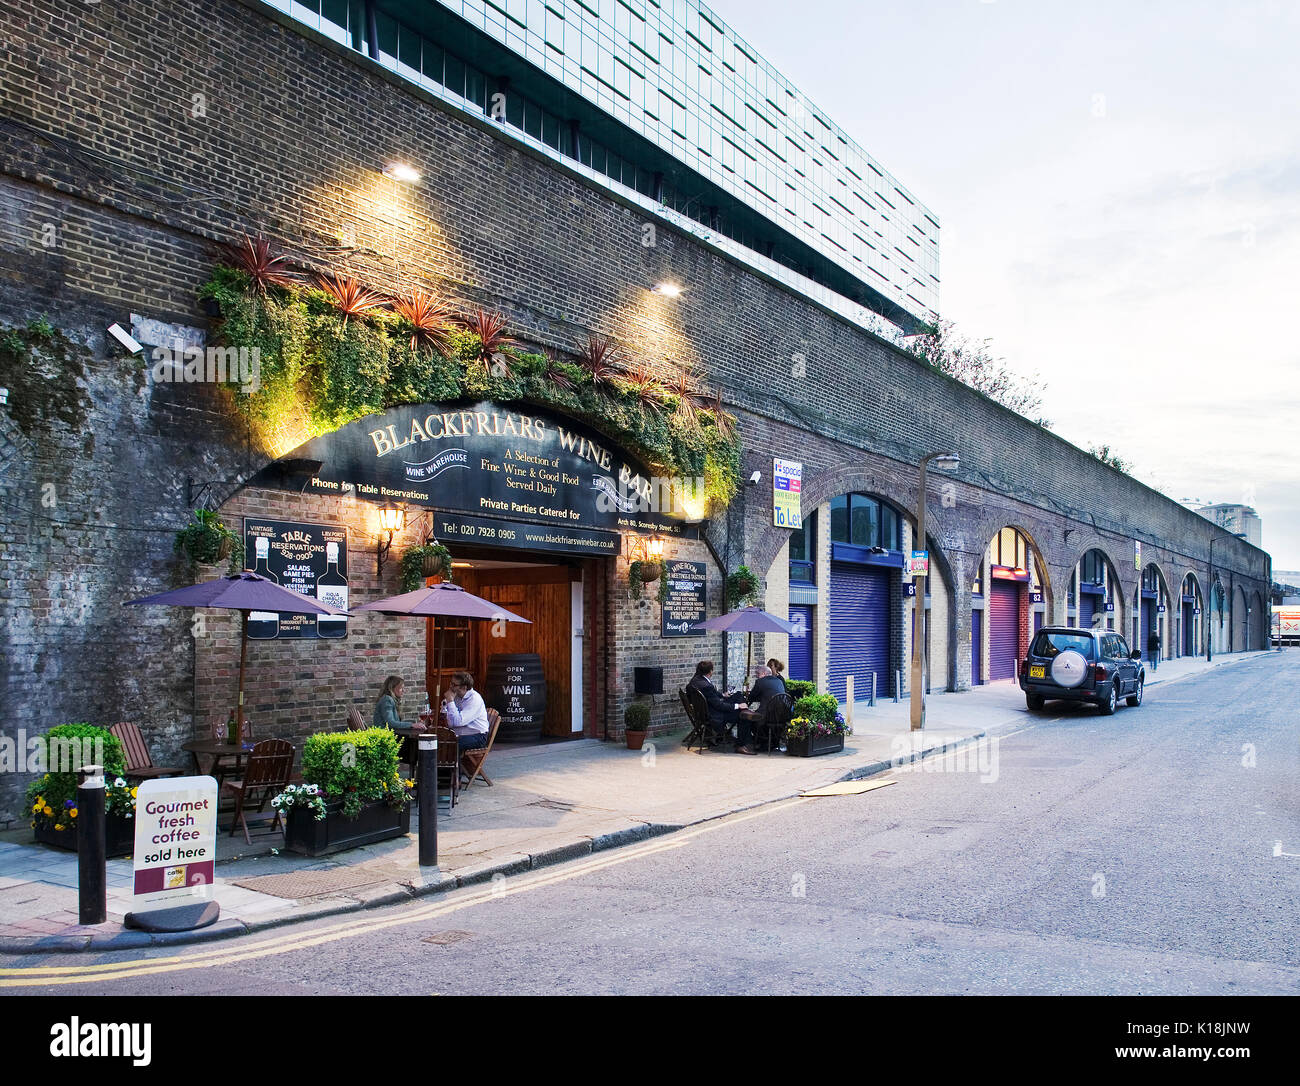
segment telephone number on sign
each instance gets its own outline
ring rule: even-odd
[[[462,524],[449,524],[444,526],[444,530],[465,536],[489,538],[515,540],[518,534],[515,530],[499,529],[480,525]]]

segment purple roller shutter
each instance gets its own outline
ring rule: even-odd
[[[811,606],[794,605],[789,607],[789,621],[795,625],[797,630],[803,631],[804,636],[790,635],[789,642],[788,676],[792,679],[812,681],[812,661],[813,619]]]
[[[982,660],[981,648],[982,644],[983,610],[973,609],[972,613],[971,632],[971,678],[972,686],[980,685],[983,681],[981,664]]]
[[[989,612],[990,662],[989,677],[990,681],[1010,679],[1016,677],[1018,648],[1019,586],[1016,582],[994,581],[990,583]]]
[[[1078,628],[1090,629],[1095,612],[1097,597],[1087,593],[1081,593],[1078,617]]]
[[[1155,609],[1155,600],[1143,598],[1141,602],[1141,617],[1139,643],[1134,648],[1140,650],[1145,657],[1147,653],[1148,640],[1152,627],[1152,622]]]
[[[1193,605],[1185,601],[1182,606],[1183,624],[1183,656],[1191,656],[1195,654],[1194,625]]]
[[[877,674],[877,697],[889,694],[891,679],[889,645],[889,581],[891,570],[855,566],[844,563],[832,563],[829,607],[830,639],[828,648],[829,692],[839,699],[845,698],[847,674],[855,676],[855,698],[867,698],[870,693],[872,672]]]

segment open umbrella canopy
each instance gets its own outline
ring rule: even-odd
[[[696,624],[693,628],[699,630],[725,631],[729,632],[794,634],[797,628],[788,621],[754,606],[749,606]]]
[[[286,613],[343,616],[348,612],[320,602],[250,571],[243,572],[130,601],[131,605],[161,605],[222,608],[246,611],[273,611]]]
[[[425,617],[460,617],[493,621],[500,620],[532,624],[530,620],[506,610],[498,604],[468,592],[460,586],[448,583],[441,583],[357,606],[353,612],[368,610],[390,615]]]

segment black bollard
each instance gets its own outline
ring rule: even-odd
[[[418,735],[419,765],[418,796],[419,810],[419,865],[424,866],[436,866],[438,862],[437,831],[437,813],[438,743],[436,733]]]
[[[81,768],[83,776],[77,790],[77,818],[79,889],[79,922],[84,925],[102,924],[107,920],[106,897],[106,832],[105,785],[102,766],[88,765]]]

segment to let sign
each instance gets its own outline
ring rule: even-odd
[[[913,550],[908,571],[915,576],[928,576],[929,570],[929,558],[928,551],[924,550]]]
[[[134,893],[137,904],[180,905],[191,899],[208,897],[214,871],[217,807],[217,783],[210,775],[144,781],[138,788],[136,800],[134,859]]]
[[[773,526],[795,529],[802,529],[801,500],[801,485],[802,463],[778,458],[773,460]]]

